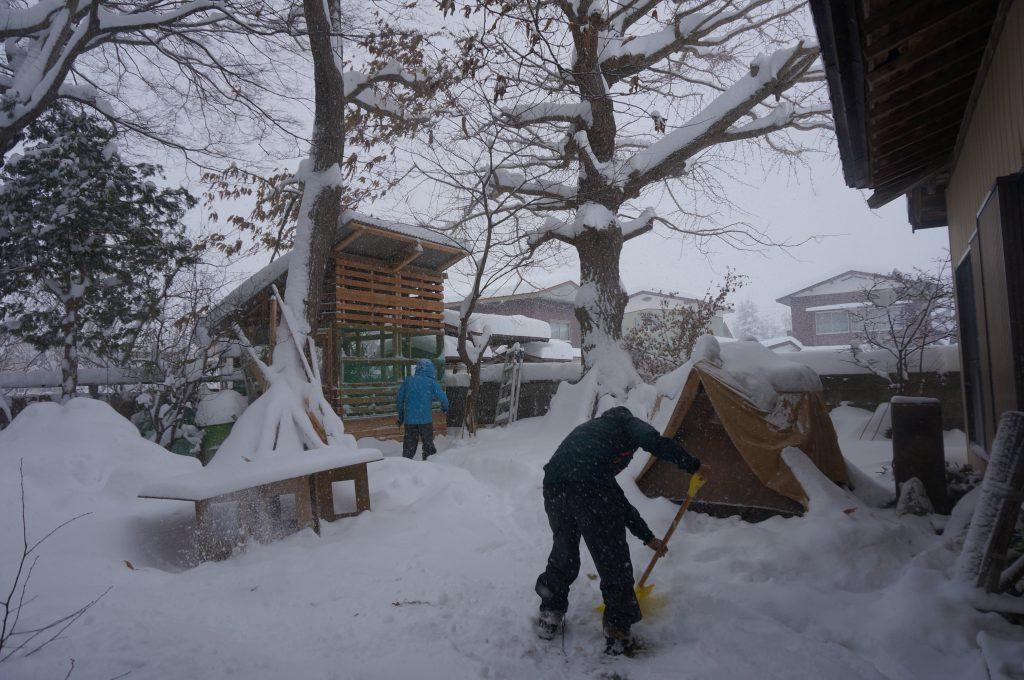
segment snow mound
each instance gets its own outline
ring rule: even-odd
[[[172,453],[141,437],[135,426],[104,402],[86,398],[76,398],[63,405],[51,402],[32,403],[17,416],[12,424],[0,433],[0,479],[17,484],[19,460],[23,460],[27,497],[59,500],[61,517],[101,496],[114,501],[133,498],[146,482],[171,474],[178,474],[200,468],[199,460]]]
[[[673,399],[678,398],[694,365],[702,364],[759,408],[768,412],[773,411],[781,393],[817,392],[822,390],[820,379],[813,369],[793,361],[766,348],[757,341],[737,341],[723,344],[711,335],[703,335],[695,344],[690,360],[675,370],[661,377],[656,383],[658,394]]]
[[[195,421],[198,426],[204,427],[235,422],[248,406],[248,400],[241,394],[231,389],[227,389],[207,394],[200,400],[195,417]]]

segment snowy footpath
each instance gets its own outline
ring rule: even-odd
[[[192,505],[134,497],[143,484],[194,469],[196,462],[171,454],[140,438],[130,424],[102,403],[79,398],[68,405],[34,404],[0,435],[0,590],[6,595],[21,547],[17,462],[23,460],[30,542],[73,515],[89,511],[39,547],[19,627],[28,630],[68,614],[107,591],[78,621],[40,651],[0,662],[1,678],[63,678],[75,660],[71,678],[209,679],[575,678],[842,679],[907,678],[979,680],[990,677],[980,645],[1022,653],[1024,633],[997,616],[974,611],[948,581],[955,555],[925,518],[897,518],[891,510],[878,510],[795,466],[813,501],[808,516],[753,524],[689,514],[653,578],[667,605],[635,628],[652,646],[638,659],[607,659],[601,653],[598,583],[585,549],[581,576],[573,590],[566,634],[546,643],[534,638],[530,622],[538,602],[532,586],[547,557],[549,534],[541,502],[541,468],[567,427],[547,419],[524,420],[506,429],[483,431],[470,446],[439,439],[441,453],[427,463],[401,459],[394,448],[369,468],[373,511],[325,525],[321,537],[307,530],[268,545],[251,545],[224,562],[196,564],[191,557]],[[656,533],[663,531],[677,508],[668,501],[645,499],[630,482],[644,454],[619,479]],[[635,571],[640,572],[651,552],[631,538]],[[1022,677],[1024,661],[1018,657],[993,677]],[[338,506],[354,502],[350,494],[338,494]]]

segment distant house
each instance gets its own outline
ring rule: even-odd
[[[848,345],[862,341],[865,328],[865,316],[871,306],[866,301],[866,291],[871,288],[875,293],[883,291],[891,279],[887,275],[854,270],[848,270],[801,288],[776,300],[790,308],[792,336],[805,346]]]
[[[637,325],[644,314],[655,313],[667,308],[676,308],[684,306],[694,306],[699,302],[696,298],[651,291],[643,290],[629,296],[625,311],[622,330],[624,334]],[[714,316],[711,323],[711,333],[718,337],[732,338],[732,335],[721,313]],[[726,313],[733,310],[727,308],[722,311]]]
[[[567,341],[574,347],[579,347],[581,340],[581,329],[574,313],[574,302],[579,285],[571,281],[566,281],[550,287],[482,298],[477,302],[476,311],[480,313],[503,315],[520,315],[547,322],[550,326],[550,338]],[[447,309],[457,309],[462,302],[446,303]]]

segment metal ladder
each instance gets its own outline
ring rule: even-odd
[[[495,426],[506,425],[517,421],[521,382],[521,370],[525,354],[518,341],[507,350],[498,397],[494,422]]]

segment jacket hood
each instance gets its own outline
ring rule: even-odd
[[[611,408],[602,413],[600,417],[618,421],[633,419],[633,415],[625,406],[617,406],[612,408]]]
[[[431,378],[436,378],[435,368],[433,363],[428,359],[422,359],[417,362],[415,369],[415,375],[419,376],[422,375]]]

